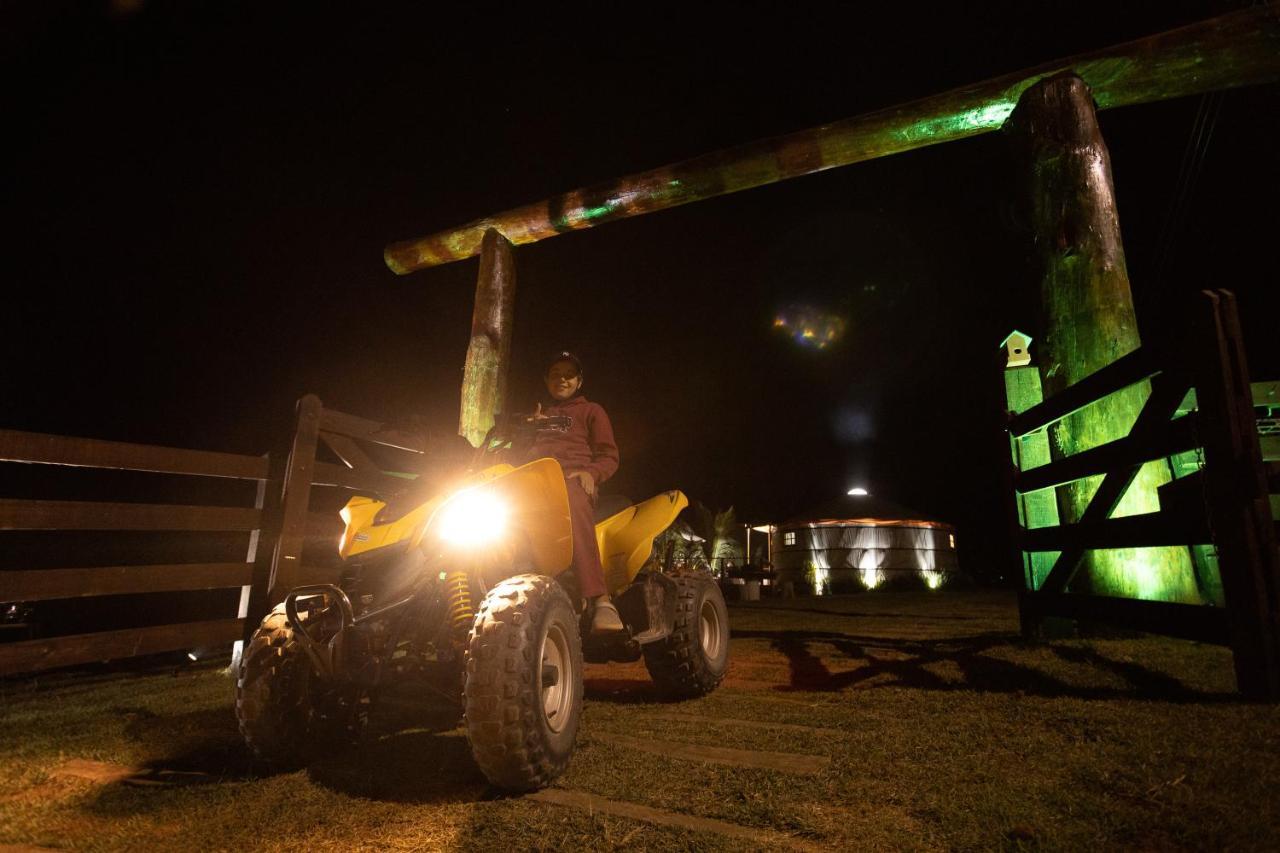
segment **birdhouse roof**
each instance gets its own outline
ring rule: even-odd
[[[1020,336],[1028,345],[1032,340],[1032,336],[1015,329],[1000,342],[999,347],[1002,348],[1006,347],[1009,341],[1015,336]]]

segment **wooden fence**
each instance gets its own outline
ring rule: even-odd
[[[250,633],[267,609],[296,584],[337,579],[336,542],[342,524],[335,513],[314,513],[310,507],[313,488],[325,487],[385,494],[405,488],[405,475],[386,474],[360,445],[370,443],[415,455],[422,452],[420,439],[385,428],[382,424],[324,408],[314,395],[299,400],[297,428],[286,463],[276,466],[271,458],[0,430],[0,462],[252,481],[258,486],[253,506],[203,506],[0,498],[0,531],[89,531],[230,532],[247,534],[247,547],[243,561],[25,569],[21,567],[0,571],[0,602],[35,603],[92,597],[241,589],[237,608],[225,618],[49,637],[0,643],[0,676],[239,642]],[[335,544],[332,561],[303,566],[304,545],[317,540]],[[341,461],[328,463],[317,456],[322,441]]]
[[[256,505],[240,507],[43,500],[0,499],[0,531],[220,531],[248,533],[248,547],[243,561],[6,570],[0,573],[0,602],[41,602],[55,599],[242,588],[239,611],[220,619],[43,638],[0,644],[0,676],[196,647],[233,643],[243,637],[249,591],[252,586],[267,516],[265,506],[270,464],[268,458],[0,430],[0,461],[7,462],[257,481]]]
[[[1038,634],[1046,618],[1055,617],[1113,624],[1145,631],[1229,645],[1233,650],[1238,686],[1248,696],[1280,700],[1280,557],[1269,492],[1280,492],[1280,464],[1263,459],[1253,392],[1248,375],[1234,298],[1228,291],[1206,292],[1190,332],[1164,351],[1144,346],[1052,397],[1019,412],[1011,388],[1039,380],[1034,367],[1016,367],[1006,370],[1006,389],[1010,394],[1009,433],[1013,455],[1010,515],[1025,580],[1020,609],[1024,634]],[[1099,596],[1068,591],[1086,550],[1157,546],[1209,546],[1220,573],[1225,606],[1218,607]],[[1049,461],[1047,427],[1112,393],[1149,379],[1152,390],[1128,435],[1074,455]],[[1159,489],[1160,511],[1117,518],[1110,517],[1143,464],[1190,451],[1201,454],[1204,462]],[[1086,509],[1074,524],[1057,524],[1054,488],[1097,474],[1103,477]],[[1029,371],[1019,380],[1013,371]]]

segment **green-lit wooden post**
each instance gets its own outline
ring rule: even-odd
[[[1046,396],[1051,396],[1140,346],[1116,206],[1108,151],[1101,135],[1090,89],[1080,77],[1066,71],[1037,83],[1024,91],[1006,126],[1022,158],[1029,185],[1029,212],[1035,239],[1034,253],[1038,269],[1041,316],[1040,372]],[[1104,595],[1184,602],[1201,601],[1186,547],[1087,551],[1073,590]],[[1073,454],[1127,434],[1151,389],[1146,381],[1112,395],[1064,419],[1051,428],[1052,445],[1061,455]],[[1156,487],[1170,478],[1167,462],[1157,461],[1145,465],[1112,515],[1119,516],[1159,510]],[[1079,520],[1100,478],[1090,478],[1059,487],[1059,509],[1066,523]]]
[[[461,392],[459,431],[474,446],[478,446],[494,422],[494,417],[505,405],[516,279],[511,243],[495,229],[489,229],[483,237],[470,340],[467,353]]]

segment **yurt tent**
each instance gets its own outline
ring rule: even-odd
[[[904,582],[917,583],[932,589],[944,585],[958,570],[953,526],[876,496],[850,494],[812,509],[777,526],[771,542],[771,559],[780,582],[793,582],[798,588],[807,585],[819,594],[867,589]]]

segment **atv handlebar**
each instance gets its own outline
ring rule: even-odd
[[[494,423],[477,449],[476,462],[486,453],[503,448],[517,438],[530,438],[542,431],[552,431],[565,432],[572,426],[572,418],[568,416],[554,416],[514,413],[506,415],[498,414]],[[498,447],[493,447],[495,440],[499,442]]]

